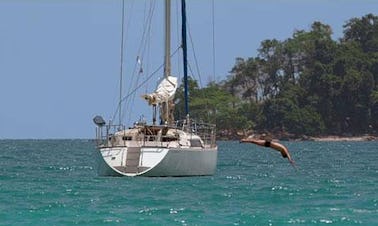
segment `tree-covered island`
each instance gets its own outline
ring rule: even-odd
[[[237,139],[249,133],[256,133],[266,131],[273,133],[276,138],[297,139],[313,136],[337,135],[342,136],[357,136],[365,134],[377,135],[378,127],[378,17],[371,13],[360,18],[352,18],[344,24],[343,37],[338,40],[332,40],[332,28],[328,25],[318,22],[314,22],[309,31],[299,30],[294,32],[291,38],[281,41],[275,39],[262,41],[256,57],[245,58],[237,58],[234,66],[225,80],[220,82],[212,82],[202,89],[194,79],[189,81],[190,93],[190,109],[192,117],[217,124],[218,135],[219,139]],[[175,98],[175,118],[182,118],[183,113],[178,110],[183,109],[183,89],[181,85]]]

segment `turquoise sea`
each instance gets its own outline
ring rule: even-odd
[[[215,176],[197,177],[133,178],[121,177],[97,177],[94,165],[94,143],[89,140],[0,140],[0,225],[378,225],[378,142],[285,142],[299,169],[294,169],[279,153],[266,148],[235,142],[219,142],[219,156],[217,170]]]

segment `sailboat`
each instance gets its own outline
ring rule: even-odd
[[[186,118],[179,120],[175,120],[173,116],[173,100],[177,87],[177,77],[171,75],[170,50],[170,16],[171,0],[165,0],[165,46],[164,69],[164,77],[159,84],[153,93],[143,95],[143,97],[152,108],[153,122],[149,124],[142,122],[135,123],[132,127],[128,128],[122,124],[116,125],[107,122],[100,116],[96,116],[93,120],[96,125],[96,138],[97,148],[95,153],[97,166],[98,175],[103,176],[194,176],[214,175],[216,168],[218,151],[216,143],[215,125],[211,124],[197,122],[190,117],[188,103],[188,89],[186,33],[186,13],[185,0],[181,0],[182,26],[182,42],[184,73],[184,83],[185,105]],[[157,120],[157,112],[160,112],[160,120]]]

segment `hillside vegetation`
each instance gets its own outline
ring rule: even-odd
[[[231,70],[229,76],[224,81],[208,84],[205,88],[200,88],[195,80],[190,80],[190,117],[217,124],[218,134],[222,137],[235,138],[242,133],[267,131],[277,135],[293,137],[329,135],[347,135],[376,134],[378,129],[378,17],[371,14],[358,18],[352,18],[344,24],[343,37],[339,40],[332,40],[332,28],[328,25],[318,22],[314,22],[309,31],[299,30],[294,32],[290,38],[282,41],[274,39],[262,41],[257,56],[248,58],[237,58],[234,66]],[[183,87],[180,87],[175,101],[176,105],[175,118],[182,118],[183,113],[178,110],[183,109]]]

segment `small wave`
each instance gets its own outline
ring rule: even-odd
[[[158,208],[155,208],[145,207],[137,212],[140,214],[142,214],[151,215],[157,211],[158,211]]]
[[[320,219],[319,222],[328,224],[332,224],[334,222],[332,220],[324,219]]]
[[[352,211],[355,213],[370,213],[368,214],[373,213],[374,213],[378,212],[378,210],[374,210],[362,209],[353,209]]]
[[[183,211],[186,209],[182,208],[176,209],[175,208],[171,208],[169,212],[171,214],[178,214],[178,213]]]
[[[44,169],[51,170],[67,171],[84,170],[91,170],[95,169],[91,166],[49,166]]]

